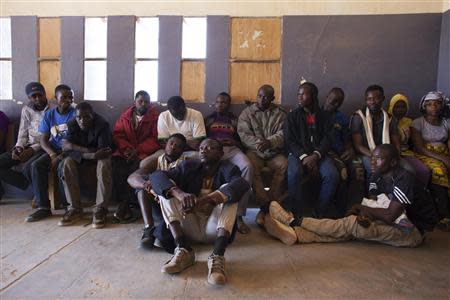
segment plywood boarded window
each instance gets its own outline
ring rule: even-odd
[[[61,26],[61,22],[60,18],[39,18],[39,80],[44,86],[46,90],[47,96],[50,99],[54,98],[54,90],[56,86],[60,84],[60,68],[61,46],[60,38]]]
[[[278,18],[233,18],[231,24],[231,59],[248,60],[280,60],[281,44],[281,20]]]
[[[280,88],[280,64],[276,62],[274,63],[252,63],[254,62],[246,63],[241,62],[239,63],[231,63],[231,86],[230,93],[234,103],[242,103],[247,100],[255,101],[259,87],[264,84],[268,84],[273,86],[275,90],[275,101],[273,102],[279,103],[280,95],[279,96]]]
[[[185,99],[192,102],[204,102],[205,80],[205,61],[183,61],[181,65],[181,79],[182,77],[181,86],[181,96]]]
[[[207,28],[207,22],[206,17],[183,17],[182,38],[182,51],[181,74],[180,95],[188,102],[204,102],[205,82],[205,66],[206,50]]]
[[[281,18],[233,18],[231,22],[231,47],[230,60],[231,64],[230,81],[230,92],[233,103],[241,103],[247,100],[256,101],[257,89],[264,84],[269,84],[273,86],[275,90],[275,103],[280,103],[281,96],[280,71],[281,43]]]
[[[39,65],[39,75],[40,81],[44,86],[46,90],[47,95],[50,99],[54,97],[54,90],[56,86],[60,84],[60,61],[41,61]]]

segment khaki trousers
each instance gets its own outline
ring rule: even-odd
[[[84,161],[80,164],[71,158],[67,156],[60,164],[60,178],[63,184],[66,198],[71,207],[78,209],[81,208],[81,200],[79,179],[79,168],[88,168],[93,167],[95,161]],[[101,206],[105,207],[110,200],[112,195],[112,163],[110,158],[96,161],[96,175],[97,179],[96,190],[96,206]]]
[[[274,157],[269,159],[264,159],[258,156],[255,151],[247,151],[247,156],[251,163],[253,168],[253,188],[256,196],[256,200],[259,205],[262,206],[269,203],[270,201],[274,200],[279,202],[282,194],[282,189],[285,185],[285,178],[288,165],[287,159],[283,154],[278,154]],[[261,172],[264,167],[270,168],[272,175],[272,180],[270,184],[270,190],[268,193],[264,188],[262,179]]]
[[[409,234],[400,229],[386,224],[380,221],[372,222],[368,228],[364,228],[358,224],[356,216],[352,215],[347,217],[336,220],[328,219],[324,219],[304,218],[300,227],[295,227],[294,229],[297,235],[298,243],[329,242],[340,242],[355,239],[379,242],[393,246],[402,247],[417,247],[423,242],[423,236],[415,227]]]
[[[183,215],[181,202],[174,198],[169,199],[159,196],[162,214],[167,225],[175,221],[179,221],[183,231],[187,238],[193,241],[203,243],[213,243],[217,237],[217,231],[219,228],[223,228],[231,234],[236,219],[238,203],[224,203],[217,205],[208,213],[195,208],[193,212]]]

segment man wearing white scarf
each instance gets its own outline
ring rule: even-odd
[[[351,126],[352,138],[356,153],[362,160],[366,174],[366,178],[369,178],[371,173],[371,154],[377,145],[382,144],[393,144],[399,149],[400,145],[400,141],[395,120],[391,120],[386,112],[382,107],[385,97],[383,87],[376,85],[370,85],[365,92],[365,99],[366,105],[364,109],[356,111],[351,120]]]

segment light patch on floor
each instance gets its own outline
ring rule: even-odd
[[[141,221],[125,225],[108,224],[104,229],[92,229],[89,225],[90,214],[86,214],[85,219],[73,226],[61,228],[56,225],[63,212],[58,210],[53,217],[36,223],[25,223],[24,219],[32,211],[28,201],[4,199],[0,206],[1,270],[0,299],[26,299],[30,298],[55,299],[105,298],[114,299],[149,299],[198,298],[221,299],[233,297],[259,299],[277,298],[336,299],[378,299],[383,298],[448,299],[450,295],[449,283],[450,259],[450,234],[436,231],[429,235],[424,245],[416,249],[401,249],[373,243],[353,242],[334,244],[318,244],[286,246],[269,236],[255,225],[253,221],[257,211],[252,208],[246,218],[253,231],[248,235],[239,235],[226,252],[226,263],[228,274],[228,285],[220,288],[210,286],[206,281],[207,269],[207,258],[213,247],[209,245],[195,245],[197,264],[178,275],[161,274],[160,267],[171,256],[160,250],[149,251],[138,248],[142,225]]]

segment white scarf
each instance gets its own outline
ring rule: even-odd
[[[370,151],[373,151],[376,147],[373,136],[373,125],[372,118],[370,112],[368,108],[366,108],[366,112],[365,117],[361,110],[358,110],[356,113],[361,117],[365,131],[368,144]],[[390,144],[390,138],[389,131],[390,119],[387,113],[384,109],[382,109],[383,117],[383,124],[382,143],[385,144]]]

